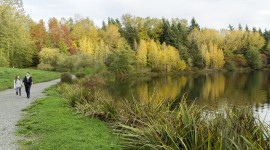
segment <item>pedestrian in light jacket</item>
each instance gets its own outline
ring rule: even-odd
[[[19,76],[16,76],[14,82],[14,88],[16,92],[16,95],[22,96],[21,95],[22,82]]]

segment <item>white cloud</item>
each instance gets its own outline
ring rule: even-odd
[[[106,21],[108,17],[115,18],[119,18],[124,14],[128,13],[132,15],[144,17],[155,17],[160,18],[164,17],[169,19],[172,18],[188,19],[189,20],[194,16],[202,27],[208,27],[220,29],[221,28],[227,28],[229,24],[237,27],[240,22],[244,27],[247,23],[251,27],[253,26],[270,29],[270,11],[267,9],[270,3],[266,0],[193,0],[48,0],[44,1],[30,0],[24,0],[25,11],[36,21],[40,19],[48,20],[51,16],[59,18],[64,17],[66,18],[73,17],[76,13],[86,17],[87,16],[94,21],[97,25],[101,24],[102,20]]]

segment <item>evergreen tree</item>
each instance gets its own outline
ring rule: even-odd
[[[199,25],[196,21],[194,17],[191,19],[191,24],[189,28],[189,32],[190,32],[194,29],[196,28],[200,30],[200,26]]]
[[[231,32],[232,30],[233,32],[234,28],[233,26],[229,24],[229,25],[228,27]]]
[[[241,24],[238,25],[238,30],[242,31],[242,29],[243,29]]]
[[[247,25],[246,24],[245,31],[248,32],[250,31]]]

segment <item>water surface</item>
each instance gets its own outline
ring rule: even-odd
[[[190,102],[194,102],[198,105],[212,110],[221,109],[224,105],[240,107],[247,106],[252,106],[256,112],[260,114],[260,117],[269,122],[270,120],[270,112],[269,114],[270,106],[270,72],[265,72],[261,71],[259,72],[239,72],[217,73],[194,74],[175,76],[167,76],[151,78],[125,79],[109,83],[108,91],[115,97],[120,98],[128,98],[126,99],[134,98],[143,102],[144,103],[149,103],[153,102],[153,99],[161,98],[170,99],[177,99],[176,103],[182,100],[183,95]]]

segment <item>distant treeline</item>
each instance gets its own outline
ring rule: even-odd
[[[188,70],[196,68],[201,69],[222,69],[247,68],[260,69],[264,67],[268,67],[270,55],[270,47],[269,43],[270,35],[270,31],[247,27],[242,27],[240,23],[236,28],[230,25],[227,29],[218,30],[206,28],[201,28],[193,17],[190,23],[186,20],[177,18],[170,20],[165,18],[161,19],[146,17],[148,18],[137,17],[126,14],[119,19],[108,18],[108,21],[104,21],[101,28],[96,26],[89,18],[80,18],[80,17],[58,20],[53,17],[48,21],[48,25],[45,25],[44,21],[34,22],[24,11],[21,0],[1,0],[0,5],[0,66],[7,66],[22,67],[37,66],[42,69],[49,70],[53,70],[61,68],[71,69],[82,68],[93,65],[105,65],[113,72],[122,74],[127,73],[132,70],[141,70],[148,68],[154,71],[167,72],[171,72],[183,70]]]

